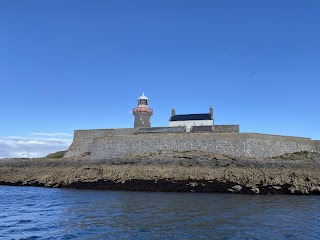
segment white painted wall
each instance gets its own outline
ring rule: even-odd
[[[169,121],[169,125],[170,127],[185,126],[187,132],[190,132],[192,126],[213,126],[213,120],[196,120],[192,121]]]

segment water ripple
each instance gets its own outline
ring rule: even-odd
[[[318,196],[256,196],[221,194],[189,193],[159,193],[137,192],[101,191],[58,189],[47,189],[43,188],[0,186],[0,239],[59,239],[63,240],[72,239],[207,239],[319,239],[320,225],[320,202]]]

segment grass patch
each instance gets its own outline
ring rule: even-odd
[[[63,158],[64,154],[65,156],[66,151],[67,150],[63,151],[60,151],[53,153],[47,155],[46,158],[55,158],[56,159]]]

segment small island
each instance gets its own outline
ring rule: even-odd
[[[32,159],[0,159],[0,185],[14,185],[105,190],[151,191],[190,192],[212,192],[254,194],[313,194],[320,195],[320,141],[312,140],[308,138],[252,133],[240,133],[240,125],[214,125],[213,107],[209,107],[209,113],[197,114],[178,114],[172,109],[168,127],[151,127],[150,121],[153,111],[148,105],[150,100],[143,94],[138,99],[138,106],[132,110],[135,117],[134,128],[114,129],[79,130],[75,131],[73,142],[68,151],[51,154],[44,158]]]

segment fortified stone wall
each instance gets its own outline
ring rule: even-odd
[[[238,133],[240,132],[239,125],[214,125],[214,132],[217,133]]]
[[[320,140],[315,140],[314,142],[316,151],[319,152],[320,152]]]
[[[194,126],[191,128],[191,132],[213,132],[213,126]]]
[[[212,152],[225,154],[236,157],[242,156],[247,157],[266,157],[275,156],[298,151],[315,151],[314,141],[310,139],[306,138],[291,137],[271,135],[246,133],[221,133],[217,134],[213,133],[174,133],[172,134],[145,134],[121,136],[109,136],[96,139],[93,140],[91,151],[91,158],[96,159],[107,159],[119,157],[127,155],[144,153],[158,151],[185,151],[196,150],[208,152]]]
[[[136,131],[135,130],[135,134],[141,134],[158,133],[162,134],[167,133],[185,133],[186,131],[186,127],[182,126],[184,127],[179,126],[181,127],[155,127],[145,128],[141,128]]]
[[[73,141],[67,152],[64,157],[75,157],[84,155],[91,151],[92,143],[93,139],[102,137],[122,135],[123,136],[133,134],[136,129],[130,128],[124,128],[120,129],[107,129],[85,130],[75,130],[74,132],[74,136]]]

